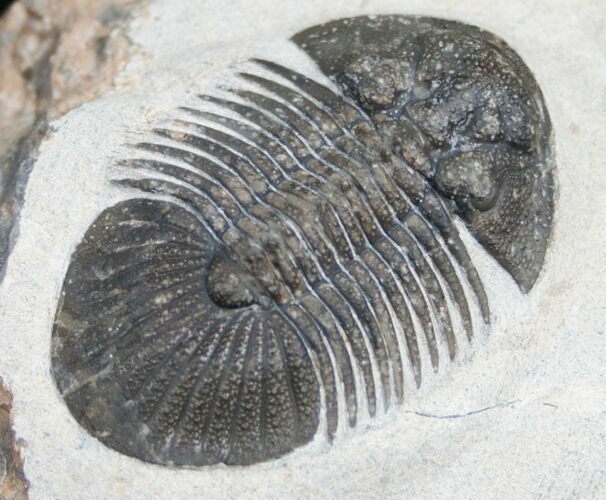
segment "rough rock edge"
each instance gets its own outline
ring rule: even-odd
[[[18,222],[29,175],[34,167],[37,149],[49,130],[48,123],[80,105],[108,92],[114,87],[115,79],[128,60],[130,43],[124,29],[133,15],[134,8],[143,6],[145,0],[96,0],[83,4],[78,0],[72,0],[69,5],[61,2],[60,6],[45,0],[20,0],[11,5],[0,19],[0,61],[5,77],[0,79],[0,112],[4,104],[6,109],[0,113],[0,283],[4,277],[8,257],[18,235]]]
[[[21,444],[16,440],[14,431],[12,429],[12,396],[9,390],[4,386],[0,377],[0,498],[4,500],[23,500],[28,498],[28,492],[29,484],[25,477],[23,469],[23,459],[21,456]]]

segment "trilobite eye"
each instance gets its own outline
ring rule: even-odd
[[[490,153],[483,151],[472,151],[457,154],[441,160],[435,175],[436,186],[444,194],[457,200],[462,205],[470,203],[477,209],[484,211],[492,207],[496,201],[497,191],[497,178],[494,172],[494,160]]]
[[[502,128],[501,115],[493,98],[489,98],[477,118],[470,127],[471,137],[478,142],[489,143],[493,143],[501,140],[503,135]]]
[[[463,345],[472,342],[479,323],[490,323],[489,302],[480,275],[460,233],[457,217],[525,290],[531,289],[541,268],[550,231],[553,206],[552,146],[548,116],[538,87],[519,58],[503,43],[473,27],[430,19],[390,16],[337,21],[296,34],[292,41],[305,50],[331,82],[317,79],[272,61],[252,59],[227,88],[215,89],[176,111],[132,149],[114,183],[131,195],[102,211],[73,254],[56,314],[52,350],[53,377],[72,414],[89,432],[114,449],[149,462],[170,465],[250,464],[279,457],[312,441],[321,428],[327,441],[364,419],[381,415],[441,369],[444,358],[456,361]]]
[[[363,108],[370,112],[385,110],[391,108],[396,105],[399,96],[410,88],[413,80],[412,74],[414,70],[409,62],[393,58],[387,58],[377,55],[363,55],[351,62],[337,78],[346,92],[357,100]]]

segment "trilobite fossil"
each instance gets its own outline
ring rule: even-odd
[[[280,456],[311,441],[320,431],[332,440],[340,425],[354,427],[361,411],[372,416],[403,400],[406,386],[419,386],[424,374],[437,370],[441,352],[455,360],[460,342],[473,339],[472,303],[486,323],[490,321],[488,298],[454,220],[460,219],[479,243],[512,276],[524,292],[532,288],[542,267],[552,223],[554,188],[551,125],[541,92],[529,70],[511,48],[490,33],[460,23],[428,18],[384,16],[340,20],[306,30],[291,39],[328,77],[323,81],[269,60],[255,60],[231,88],[200,96],[197,106],[181,108],[182,117],[154,130],[122,164],[129,174],[113,181],[132,189],[132,197],[105,210],[90,228],[72,256],[55,319],[51,370],[72,415],[85,429],[111,448],[146,461],[168,465],[249,464]]]

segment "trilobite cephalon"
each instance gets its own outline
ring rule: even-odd
[[[72,414],[91,434],[118,451],[151,462],[172,465],[249,464],[280,456],[311,441],[321,428],[331,440],[339,425],[354,426],[361,410],[372,416],[403,399],[405,386],[418,387],[424,374],[436,370],[442,353],[454,360],[458,345],[473,338],[472,303],[487,323],[491,317],[483,285],[453,220],[460,218],[475,238],[527,292],[541,270],[552,223],[554,185],[551,128],[540,90],[522,60],[502,41],[487,32],[459,23],[427,18],[388,16],[340,20],[301,32],[292,38],[328,78],[324,81],[267,60],[252,60],[255,70],[239,73],[235,87],[200,96],[199,105],[180,110],[183,116],[154,131],[123,164],[129,174],[115,181],[134,189],[132,198],[106,209],[91,226],[73,256],[65,280],[53,332],[52,367],[55,380]]]

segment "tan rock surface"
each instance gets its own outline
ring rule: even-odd
[[[0,20],[0,139],[0,159],[10,147],[30,130],[36,120],[42,117],[57,118],[77,106],[111,90],[115,77],[127,62],[129,54],[129,42],[122,29],[130,17],[133,7],[141,5],[140,0],[74,0],[58,2],[47,0],[21,0],[12,5]]]
[[[5,500],[22,500],[28,498],[28,485],[23,472],[23,461],[20,452],[20,446],[16,441],[14,433],[12,429],[12,395],[4,385],[0,377],[0,499]]]

